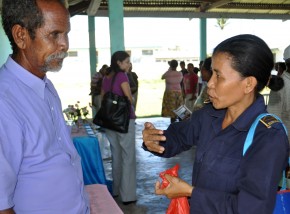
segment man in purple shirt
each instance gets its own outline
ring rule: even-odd
[[[80,214],[89,213],[88,201],[84,189],[80,159],[73,145],[63,117],[60,99],[54,87],[46,76],[46,71],[57,71],[61,69],[63,60],[67,54],[68,46],[68,33],[70,29],[70,20],[68,11],[59,0],[52,0],[48,1],[42,0],[3,0],[2,13],[3,27],[10,41],[13,51],[12,55],[8,57],[7,61],[0,69],[0,206],[0,213],[36,214]]]

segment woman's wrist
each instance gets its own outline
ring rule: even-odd
[[[192,193],[192,192],[194,188],[195,187],[191,186],[190,187],[188,190],[187,197],[191,197]]]

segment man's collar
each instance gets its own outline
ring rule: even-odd
[[[33,90],[40,98],[44,99],[44,94],[45,84],[46,84],[48,80],[47,81],[46,75],[43,80],[37,77],[25,69],[20,65],[17,63],[9,56],[8,61],[7,59],[6,65],[9,70],[12,74],[22,82]]]

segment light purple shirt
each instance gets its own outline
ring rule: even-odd
[[[89,213],[88,202],[87,196],[84,189],[82,169],[79,156],[73,144],[68,130],[64,120],[59,97],[53,85],[46,77],[42,80],[30,73],[9,57],[7,61],[0,69],[0,210],[13,207],[17,214],[80,214]]]

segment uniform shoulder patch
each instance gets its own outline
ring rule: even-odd
[[[260,123],[261,121],[267,128],[271,128],[271,127],[273,124],[278,122],[279,123],[280,121],[274,117],[270,115],[268,115],[260,119]]]

